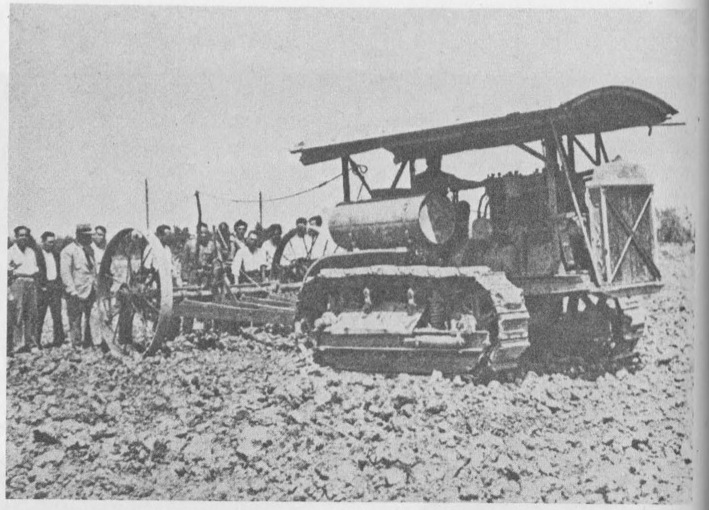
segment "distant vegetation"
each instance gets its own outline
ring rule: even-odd
[[[670,243],[682,245],[688,243],[694,243],[695,239],[695,230],[691,214],[686,210],[681,213],[675,208],[658,209],[657,216],[658,220],[657,225],[657,238],[659,243]]]

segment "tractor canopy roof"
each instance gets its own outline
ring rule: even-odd
[[[433,128],[328,144],[307,146],[303,142],[290,151],[295,154],[299,152],[301,163],[308,165],[382,148],[393,153],[397,162],[422,158],[432,154],[443,155],[472,150],[527,143],[552,137],[552,122],[559,136],[599,133],[635,127],[660,125],[678,112],[671,106],[654,95],[639,89],[622,86],[609,86],[590,91],[562,104],[558,107],[522,113],[516,112],[506,116]]]

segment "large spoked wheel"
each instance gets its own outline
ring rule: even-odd
[[[136,351],[148,356],[154,354],[164,342],[173,337],[176,332],[172,326],[172,280],[169,261],[160,241],[152,234],[128,228],[121,231],[108,243],[99,269],[97,302],[102,340],[115,352],[126,353]]]
[[[313,237],[309,232],[314,232],[322,236],[323,229],[309,225],[308,232],[304,237],[298,236],[296,227],[283,236],[274,256],[271,269],[271,276],[282,283],[298,283],[303,281],[309,267],[317,260],[327,255],[327,251],[333,251],[334,245],[330,246],[324,242],[313,242]],[[335,243],[330,239],[328,243]]]

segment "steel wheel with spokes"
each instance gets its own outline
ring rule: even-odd
[[[147,356],[155,353],[165,341],[169,340],[176,333],[172,327],[172,280],[170,266],[161,243],[154,235],[129,228],[119,231],[108,244],[99,269],[97,303],[102,339],[113,351],[125,354],[131,351],[137,351]]]
[[[283,236],[274,256],[271,269],[272,278],[276,279],[282,283],[296,283],[302,281],[308,269],[314,262],[330,253],[335,253],[339,249],[331,239],[326,243],[315,243],[312,233],[319,235],[324,235],[324,229],[313,226],[307,226],[308,232],[304,237],[297,236],[297,228],[292,229]]]

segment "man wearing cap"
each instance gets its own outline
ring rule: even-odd
[[[63,328],[62,315],[62,293],[63,287],[60,275],[60,257],[55,248],[55,233],[46,230],[41,236],[41,248],[40,252],[45,268],[44,277],[39,280],[39,292],[38,337],[41,342],[43,326],[48,308],[51,314],[53,325],[54,346],[58,347],[64,343],[66,336]]]
[[[9,291],[15,303],[14,316],[13,343],[22,346],[17,352],[27,352],[35,348],[42,348],[38,336],[37,280],[40,276],[40,265],[31,234],[30,229],[24,226],[19,226],[14,229],[16,241],[8,250],[8,267]]]
[[[417,194],[424,193],[437,192],[446,195],[449,189],[455,191],[478,188],[485,184],[483,181],[476,181],[461,179],[452,174],[441,171],[442,156],[439,154],[431,154],[426,157],[426,161],[427,167],[425,171],[414,175],[411,184],[412,191]]]
[[[97,271],[95,257],[92,246],[92,227],[88,224],[78,224],[76,230],[76,240],[65,247],[60,254],[60,271],[65,290],[71,342],[74,347],[82,346],[88,348],[93,346],[90,324],[92,307],[95,300],[96,277]],[[82,340],[82,318],[85,322],[84,332]]]

